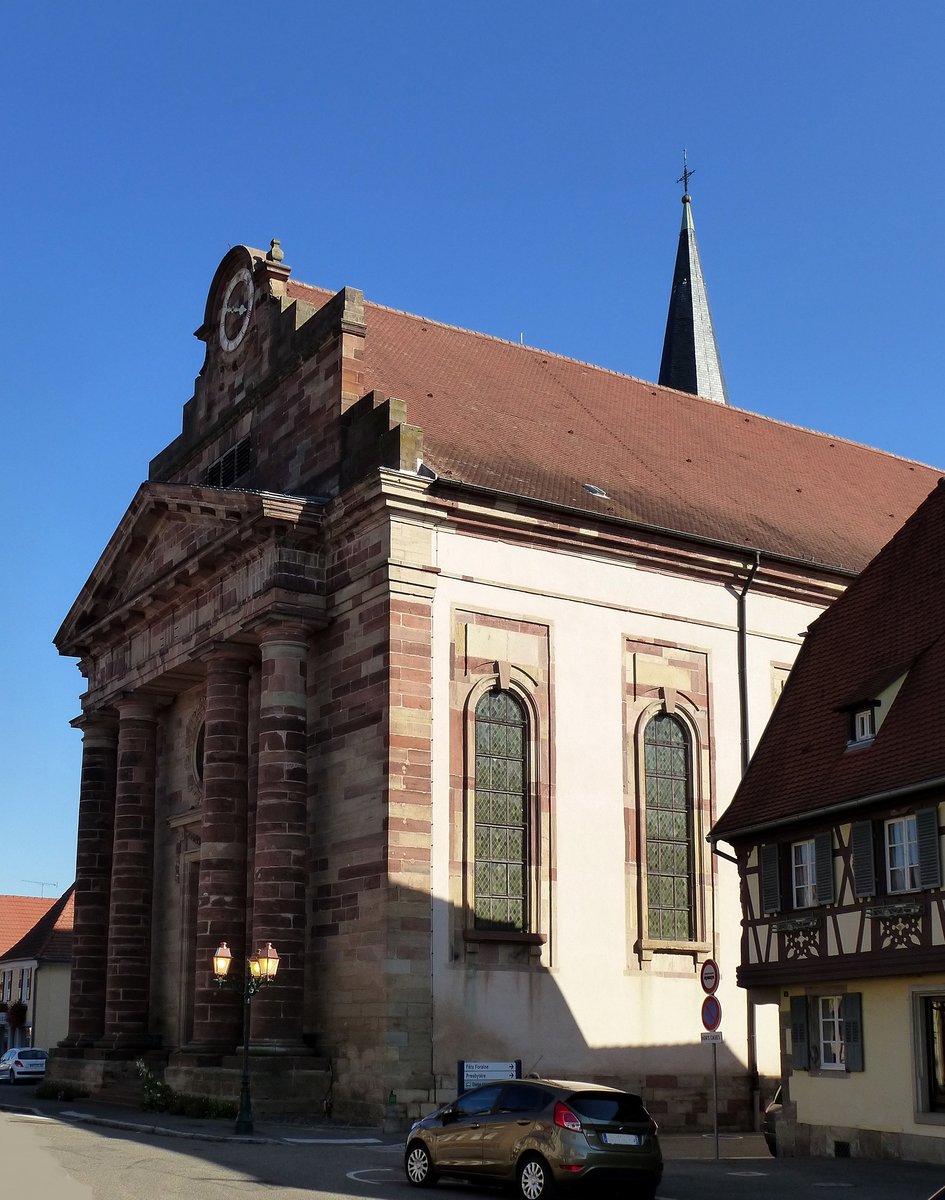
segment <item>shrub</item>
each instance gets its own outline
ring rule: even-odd
[[[204,1095],[173,1092],[168,1108],[171,1113],[188,1117],[205,1119],[214,1118],[235,1118],[238,1109],[234,1102],[219,1099]]]
[[[237,1113],[237,1105],[233,1102],[207,1096],[177,1092],[154,1074],[143,1060],[137,1060],[135,1064],[143,1081],[142,1106],[148,1111],[168,1112],[172,1114],[202,1119],[235,1117]]]
[[[149,1111],[166,1111],[173,1095],[173,1089],[151,1071],[145,1062],[139,1059],[135,1065],[143,1081],[142,1094],[142,1107]]]

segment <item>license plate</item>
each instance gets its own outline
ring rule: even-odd
[[[610,1133],[604,1133],[600,1135],[605,1144],[639,1146],[641,1143],[641,1136],[636,1134]]]

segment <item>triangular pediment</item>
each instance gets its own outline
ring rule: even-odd
[[[62,654],[82,654],[95,627],[130,610],[146,611],[188,581],[211,573],[235,553],[249,554],[253,543],[263,537],[274,521],[296,526],[302,521],[315,519],[311,502],[298,498],[226,489],[149,482],[142,484],[53,641]]]

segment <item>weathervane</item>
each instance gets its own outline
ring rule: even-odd
[[[682,176],[680,176],[677,182],[682,182],[684,186],[684,195],[688,195],[688,180],[694,172],[688,169],[687,154],[686,148],[684,150],[684,170]]]

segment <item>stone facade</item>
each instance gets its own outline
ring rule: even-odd
[[[737,874],[705,852],[704,833],[740,776],[741,700],[755,737],[772,708],[772,675],[791,663],[804,625],[843,588],[849,574],[778,556],[756,571],[743,549],[458,483],[423,462],[428,431],[445,440],[460,414],[424,384],[423,342],[432,324],[367,305],[353,288],[330,296],[291,282],[276,243],[268,254],[235,246],[213,276],[201,329],[207,355],[178,438],[159,455],[56,637],[61,653],[77,657],[88,686],[75,725],[83,732],[70,1031],[51,1062],[51,1074],[108,1088],[143,1056],[183,1090],[235,1095],[243,1034],[241,997],[211,978],[212,950],[227,941],[237,976],[254,948],[272,942],[281,957],[277,980],[253,997],[249,1033],[257,1104],[268,1109],[328,1110],[354,1120],[407,1119],[455,1090],[457,1059],[521,1060],[524,1067],[640,1088],[665,1128],[711,1127],[709,1065],[699,1039],[699,966],[710,954],[722,960],[727,1043],[721,1059],[723,1124],[749,1124],[757,1072],[777,1071],[777,1013],[764,1040],[733,984],[738,948]],[[493,691],[512,697],[524,720],[525,912],[517,928],[489,928],[476,917],[476,706]],[[653,714],[678,717],[691,744],[693,933],[673,942],[648,937],[641,734]],[[395,339],[385,375],[413,393],[409,402],[377,386],[376,348],[385,337]],[[472,372],[477,335],[466,335],[451,378]],[[418,351],[397,350],[395,334],[408,323]],[[425,402],[424,429],[407,419]]]

